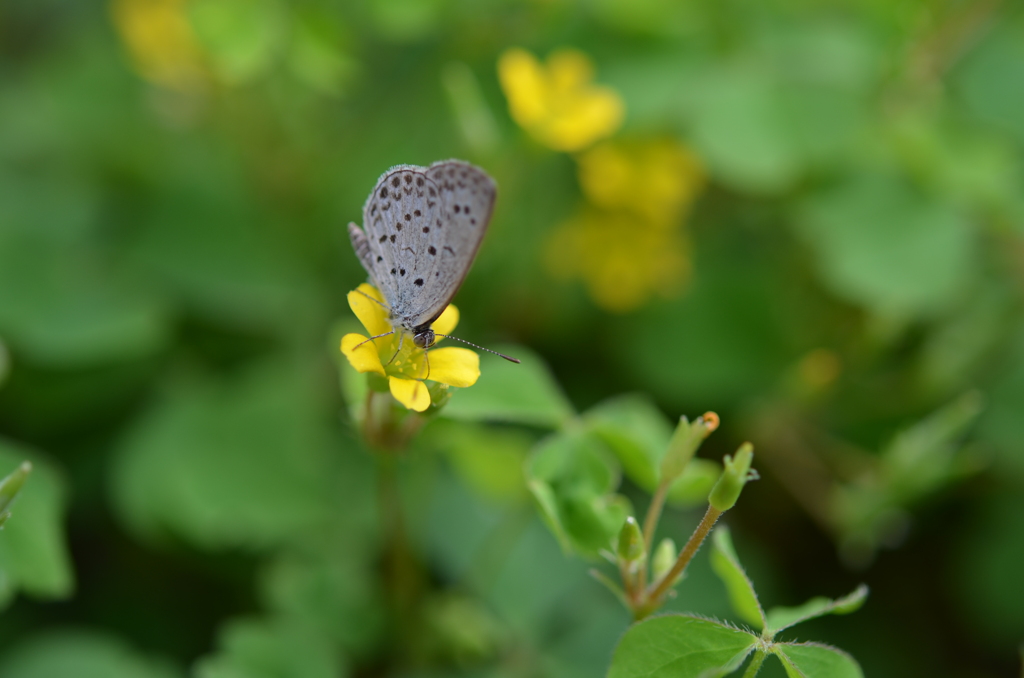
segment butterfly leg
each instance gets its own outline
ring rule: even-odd
[[[429,350],[424,349],[423,354],[426,367],[426,375],[421,380],[425,380],[429,379],[430,372],[429,355]]]
[[[394,330],[388,332],[370,337],[353,347],[353,351],[358,348],[364,344],[372,341],[378,338],[384,337],[393,334]]]
[[[398,334],[400,338],[398,347],[396,351],[386,365],[390,365],[397,357],[401,350],[404,339],[405,334],[406,333],[402,332]],[[394,331],[391,332],[387,334],[393,333]]]
[[[371,296],[362,291],[357,288],[355,291],[373,302],[379,305],[390,313],[391,309],[385,304]]]

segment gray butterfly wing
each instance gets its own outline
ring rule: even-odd
[[[414,310],[415,324],[432,323],[453,299],[471,267],[491,219],[496,197],[496,185],[492,178],[480,168],[459,160],[448,160],[432,164],[426,171],[426,175],[439,189],[441,213],[436,217],[444,225],[437,228],[438,237],[432,245],[437,248],[438,256],[430,261],[432,267],[428,274],[433,280],[433,295],[438,299],[435,307]]]
[[[358,257],[389,306],[394,323],[410,330],[433,322],[453,298],[471,265],[489,222],[496,193],[494,182],[482,170],[462,161],[443,161],[426,168],[405,165],[393,168],[382,176],[364,206],[364,233],[354,224],[349,224],[349,234]]]
[[[349,233],[356,253],[375,286],[379,289],[391,310],[394,319],[405,325],[401,320],[420,294],[423,283],[415,286],[412,281],[421,278],[413,277],[418,267],[422,268],[422,257],[427,255],[427,239],[441,207],[438,188],[425,176],[425,168],[410,166],[396,166],[382,175],[364,205],[364,223],[365,233],[353,224],[349,224]]]

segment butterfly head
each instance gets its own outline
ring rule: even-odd
[[[422,349],[426,349],[432,347],[436,341],[436,336],[434,330],[428,326],[421,326],[413,329],[413,342],[415,346]]]

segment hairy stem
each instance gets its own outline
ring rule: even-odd
[[[669,483],[662,481],[658,486],[653,496],[644,521],[643,528],[643,532],[645,547],[645,552],[650,556],[655,533],[669,488]]]
[[[747,669],[743,674],[743,678],[754,678],[759,671],[761,666],[764,661],[767,653],[755,649],[755,653]]]
[[[672,568],[657,582],[652,583],[652,588],[647,592],[645,603],[634,611],[634,615],[637,620],[642,619],[656,610],[660,605],[667,592],[671,589],[674,582],[683,572],[721,515],[720,511],[709,505],[706,513],[680,553]]]

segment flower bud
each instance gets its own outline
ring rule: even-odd
[[[753,445],[748,442],[740,446],[736,453],[735,457],[725,456],[724,461],[724,469],[708,498],[710,505],[717,510],[723,512],[728,510],[734,506],[745,484],[749,481],[759,477],[756,471],[750,468],[753,456]]]
[[[713,412],[708,412],[691,423],[685,416],[682,416],[669,444],[668,450],[662,460],[660,473],[662,482],[671,483],[681,475],[701,444],[719,425],[719,419],[717,414]]]
[[[642,533],[638,524],[634,517],[628,516],[619,534],[617,549],[617,554],[620,560],[626,563],[634,563],[642,559],[645,555],[644,548],[644,541]]]
[[[435,412],[444,406],[451,398],[452,392],[447,384],[436,382],[427,382],[427,386],[430,399],[430,411]]]
[[[656,548],[652,560],[652,571],[653,581],[658,582],[672,568],[678,556],[677,548],[674,542],[671,538],[664,538]]]

